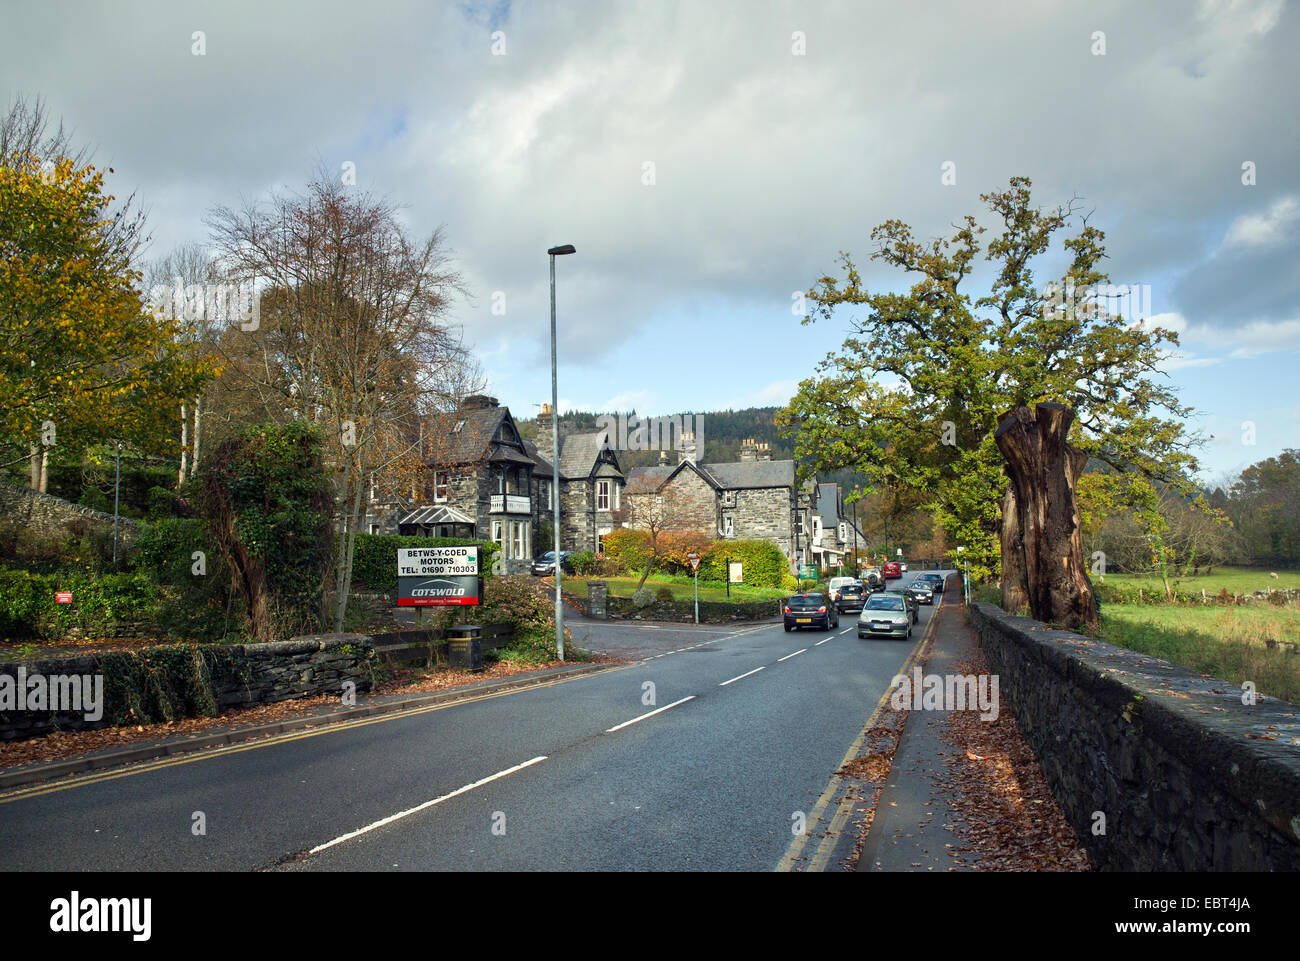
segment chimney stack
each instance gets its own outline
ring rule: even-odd
[[[553,465],[555,465],[555,459],[553,447],[552,422],[554,418],[551,404],[543,403],[537,418],[538,429],[536,443],[539,454]]]
[[[758,446],[753,438],[748,438],[743,440],[740,448],[739,459],[742,462],[752,462],[758,460]]]
[[[680,434],[679,449],[679,463],[687,461],[693,464],[696,464],[697,450],[695,442],[695,435],[693,431],[688,432],[684,431]]]

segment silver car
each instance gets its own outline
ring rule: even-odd
[[[857,634],[859,638],[872,637],[893,637],[901,639],[910,639],[912,623],[912,616],[903,597],[896,594],[879,594],[869,597],[858,619]]]

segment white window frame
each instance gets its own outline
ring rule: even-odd
[[[734,536],[734,516],[730,513],[723,514],[723,536],[728,537]]]
[[[795,533],[800,536],[805,536],[804,514],[800,509],[795,512]]]
[[[510,526],[511,541],[509,556],[513,558],[526,558],[527,538],[527,522],[511,521]]]
[[[736,496],[735,491],[723,491],[722,498],[723,506],[732,507],[736,505]]]
[[[846,523],[840,522],[838,530],[838,535],[840,542],[848,542],[848,529]]]
[[[613,492],[613,510],[620,510],[621,492],[622,485],[616,482],[612,482]]]
[[[504,532],[504,526],[502,520],[491,520],[491,540],[501,546],[503,554],[508,557],[507,549],[508,545],[505,539]]]
[[[433,482],[434,500],[435,503],[442,503],[448,500],[450,484],[450,472],[443,470],[435,470]],[[439,497],[439,489],[442,488],[443,492]],[[439,482],[440,475],[443,479],[442,483]]]
[[[611,489],[613,485],[612,481],[606,480],[598,480],[596,483],[596,510],[601,511],[609,511],[612,498]]]

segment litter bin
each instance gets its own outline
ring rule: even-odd
[[[482,629],[479,625],[459,624],[450,628],[447,635],[449,643],[449,662],[452,667],[464,668],[475,672],[484,670],[481,645]]]

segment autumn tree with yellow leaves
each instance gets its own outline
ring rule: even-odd
[[[110,209],[114,198],[104,193],[104,174],[89,163],[31,156],[6,158],[0,169],[0,433],[4,464],[31,458],[33,488],[44,489],[45,462],[54,447],[77,451],[95,443],[116,442],[153,453],[175,453],[174,414],[178,398],[194,395],[212,374],[209,363],[187,359],[180,351],[174,322],[154,317],[140,298],[140,274],[131,266],[132,245],[123,245]]]

